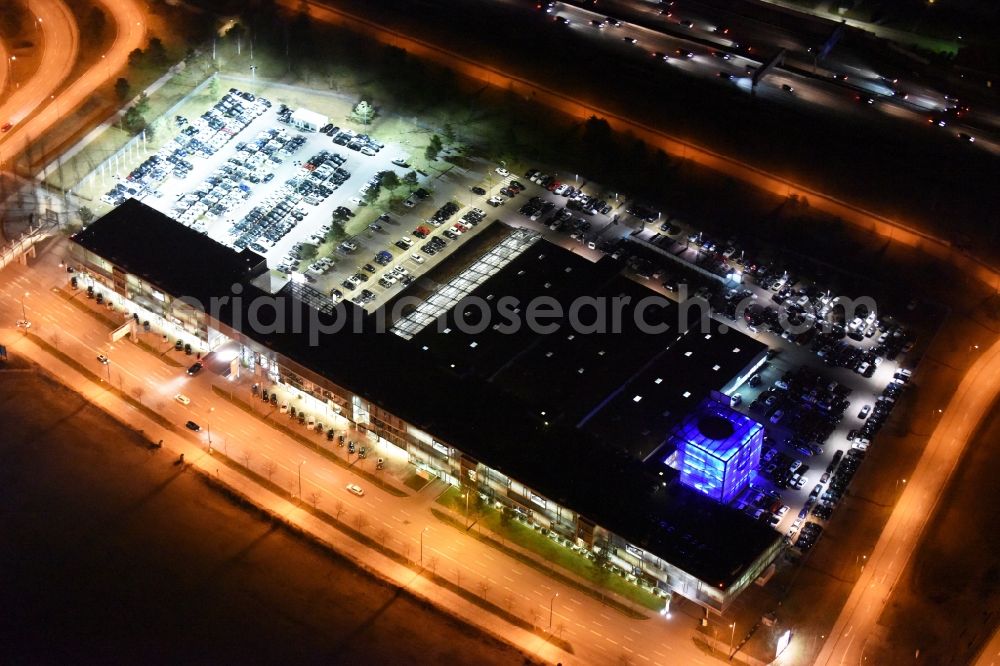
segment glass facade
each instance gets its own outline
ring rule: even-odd
[[[686,418],[673,434],[678,453],[677,459],[682,483],[722,503],[728,503],[745,488],[759,465],[763,438],[763,426],[719,401],[710,399],[702,403],[697,410]]]

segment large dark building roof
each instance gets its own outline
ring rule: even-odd
[[[729,381],[765,351],[766,346],[707,317],[702,323],[698,307],[686,309],[621,274],[621,264],[607,257],[596,263],[545,241],[538,242],[470,293],[482,305],[454,311],[413,337],[412,346],[458,374],[479,377],[520,398],[547,421],[580,428],[619,448],[644,457],[662,443],[672,424],[713,390],[722,390]],[[541,335],[524,326],[512,333],[491,324],[505,321],[503,298],[517,298],[518,314],[523,321],[533,299],[544,296],[547,305],[558,306],[565,316],[543,320],[552,330]],[[489,325],[484,325],[481,307],[488,308]]]
[[[248,326],[251,300],[271,296],[245,283],[243,297],[221,308],[219,320],[268,348],[324,376],[479,461],[580,514],[710,584],[725,588],[780,537],[772,529],[673,482],[673,469],[645,467],[639,459],[589,430],[575,427],[582,409],[574,401],[591,404],[612,385],[640,381],[656,368],[663,342],[629,335],[622,339],[578,340],[582,356],[552,374],[550,386],[572,395],[543,402],[566,416],[554,419],[541,415],[538,401],[546,396],[535,386],[518,388],[522,382],[536,382],[540,376],[531,366],[538,353],[547,346],[562,347],[558,334],[541,343],[522,333],[506,338],[483,336],[483,354],[461,353],[472,342],[452,333],[421,334],[411,341],[375,329],[376,317],[351,306],[339,306],[333,315],[317,313],[284,290],[276,296],[287,299],[278,332],[261,333]],[[153,236],[149,226],[124,224],[118,214],[110,222],[120,236],[96,247],[110,248],[118,265],[132,270],[166,291],[177,285],[188,291],[196,283],[230,290],[216,272],[241,265],[241,256],[200,234],[159,228],[173,226],[186,230],[181,224],[157,225]],[[592,264],[548,243],[540,242],[523,256],[528,264],[541,253],[554,257],[553,263],[536,265],[553,280],[571,264],[575,280],[610,293],[641,287],[617,276],[619,268],[609,261]],[[606,347],[624,368],[593,373],[578,387],[571,380],[578,361],[599,368],[598,347]],[[482,288],[530,297],[537,284],[518,290],[516,281],[501,279],[494,284],[491,279]],[[178,255],[182,248],[196,256],[230,253],[207,261],[174,263],[161,257]],[[666,381],[675,387],[693,385],[687,368],[678,365]],[[108,216],[81,233],[103,238]],[[317,321],[330,331],[337,320],[343,325],[313,340]],[[742,336],[738,338],[748,348],[755,343]],[[188,273],[182,280],[174,274],[178,269]],[[599,411],[598,416],[614,404],[613,399]]]
[[[186,226],[135,199],[128,200],[74,236],[73,240],[81,246],[110,261],[118,267],[155,285],[172,296],[194,298],[206,304],[211,296],[229,295],[233,284],[245,282],[266,270],[265,258],[249,250],[237,252]]]

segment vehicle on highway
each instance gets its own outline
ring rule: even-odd
[[[785,92],[789,93],[793,93],[795,88],[788,84],[781,84],[781,89]]]
[[[637,39],[633,37],[623,37],[623,40],[629,43],[634,45],[638,43]]]
[[[97,360],[102,364],[106,365],[109,364],[109,359],[104,355],[102,354],[97,356]]]
[[[651,54],[653,58],[664,61],[669,61],[669,56],[662,52],[656,51]]]
[[[351,483],[346,485],[346,489],[350,492],[360,497],[364,495],[364,491],[361,487],[356,484]]]
[[[692,51],[684,49],[676,49],[676,54],[680,57],[688,59],[692,59],[696,55]]]
[[[183,405],[189,405],[191,401],[188,397],[183,394],[178,393],[173,397],[177,402]]]
[[[193,421],[190,420],[186,422],[185,427],[190,430],[197,432],[201,430],[200,425]]]
[[[194,376],[203,369],[203,365],[200,361],[194,363],[188,368],[187,373],[190,376]]]
[[[0,126],[0,133],[5,133],[12,129],[13,125],[11,122],[7,122]]]

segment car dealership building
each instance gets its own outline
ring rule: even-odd
[[[531,232],[492,223],[490,245],[470,246],[463,262],[450,257],[374,313],[330,301],[305,285],[289,283],[272,295],[265,260],[254,252],[232,250],[137,201],[129,200],[73,237],[70,261],[100,289],[129,308],[197,339],[206,353],[232,341],[239,347],[240,371],[262,384],[287,386],[308,396],[311,403],[350,421],[376,443],[397,447],[418,470],[475,492],[494,507],[507,509],[569,547],[585,552],[600,551],[621,574],[664,595],[677,594],[720,613],[774,561],[784,542],[775,530],[724,504],[750,482],[760,454],[760,425],[730,408],[725,397],[751,376],[764,360],[767,347],[675,303],[651,299],[652,291],[622,275],[622,264],[607,257],[596,263],[547,242]],[[525,313],[540,295],[553,315],[544,333],[525,325],[505,328],[510,312]],[[621,321],[609,328],[599,311],[603,303],[616,303]],[[501,313],[504,299],[526,305]],[[477,303],[471,317],[465,303]]]

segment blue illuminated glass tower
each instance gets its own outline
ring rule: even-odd
[[[722,503],[728,503],[746,487],[759,465],[763,438],[762,425],[717,400],[707,399],[681,422],[672,435],[677,448],[681,482]]]

